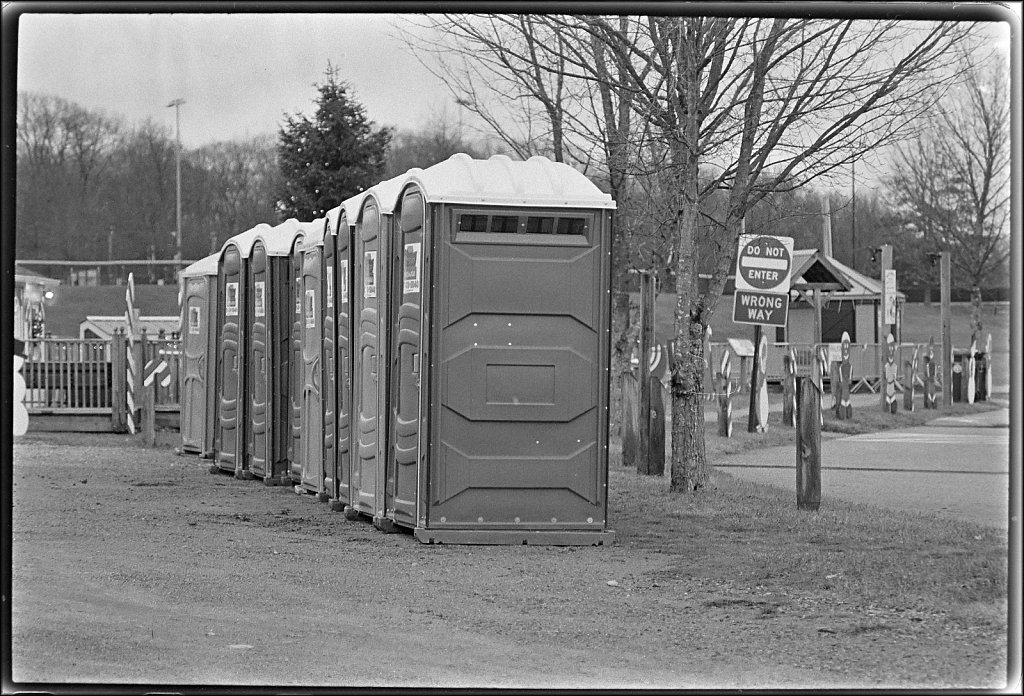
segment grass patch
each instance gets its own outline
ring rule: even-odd
[[[967,415],[996,410],[1005,407],[988,401],[973,404],[957,403],[934,410],[926,410],[916,404],[913,412],[902,410],[902,400],[896,414],[885,413],[878,404],[868,407],[855,408],[852,420],[838,420],[833,410],[823,411],[823,431],[846,434],[862,434],[892,429],[919,426],[940,417]]]
[[[672,560],[658,582],[676,577],[697,578],[710,582],[759,589],[777,597],[796,594],[826,612],[838,605],[883,607],[896,612],[909,609],[953,616],[957,621],[989,623],[1005,604],[1007,593],[1007,537],[1004,531],[931,515],[894,511],[842,501],[832,501],[817,513],[797,510],[792,492],[753,483],[715,472],[709,488],[693,493],[671,493],[667,477],[644,477],[624,468],[610,471],[610,526],[617,531],[616,544],[654,550]]]

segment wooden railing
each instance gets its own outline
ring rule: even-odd
[[[127,361],[128,341],[123,331],[117,331],[111,339],[73,339],[53,338],[33,339],[25,342],[26,359],[21,371],[27,385],[24,402],[30,417],[50,414],[73,415],[109,415],[113,432],[124,432],[127,428]],[[156,378],[156,408],[162,412],[179,410],[180,343],[177,334],[149,336],[143,331],[139,340],[134,341],[135,361],[138,366],[134,386],[136,404],[142,405],[144,367],[151,361],[164,361],[168,365]],[[165,387],[162,382],[169,376]]]
[[[26,342],[26,360],[22,370],[26,385],[25,405],[30,414],[53,409],[110,409],[114,399],[112,389],[111,342],[103,339],[37,339]]]

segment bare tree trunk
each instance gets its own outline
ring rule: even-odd
[[[675,342],[671,386],[672,410],[672,444],[671,489],[675,491],[692,491],[706,486],[709,474],[706,455],[703,391],[704,361],[704,326],[693,318],[692,300],[696,298],[695,292],[697,271],[694,262],[695,239],[698,220],[696,197],[682,203],[677,224],[677,266],[676,287],[677,299],[674,318]],[[695,189],[697,179],[695,170],[691,181],[684,184]]]

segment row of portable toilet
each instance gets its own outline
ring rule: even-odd
[[[382,529],[408,528],[425,543],[603,544],[614,538],[607,526],[608,407],[610,327],[611,198],[573,168],[537,156],[522,163],[501,155],[480,161],[461,154],[426,169],[414,169],[351,198],[319,220],[257,226],[228,240],[219,253],[198,262],[181,272],[183,341],[181,449],[213,459],[212,469],[312,493],[352,518],[366,516]]]

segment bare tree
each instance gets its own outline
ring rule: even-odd
[[[734,260],[736,242],[745,213],[771,192],[796,189],[905,134],[942,92],[933,88],[947,83],[954,49],[969,35],[970,25],[887,21],[762,19],[756,18],[548,16],[543,24],[546,39],[529,44],[536,57],[520,45],[506,42],[493,60],[479,41],[475,58],[520,77],[547,73],[602,85],[628,103],[634,117],[628,149],[634,158],[630,168],[635,174],[667,177],[676,288],[675,351],[672,379],[673,441],[672,487],[680,491],[704,487],[708,474],[704,443],[703,392],[703,336]],[[719,190],[728,194],[717,214],[707,213],[705,204]],[[706,286],[699,281],[702,272],[711,277]],[[554,41],[552,31],[565,37]]]
[[[680,17],[643,17],[632,19],[633,36],[624,35],[617,23],[604,17],[587,17],[584,26],[629,65],[629,79],[614,86],[631,92],[635,111],[649,126],[642,135],[665,144],[660,159],[649,162],[652,170],[663,169],[672,177],[676,279],[675,350],[672,378],[673,443],[672,488],[689,491],[705,486],[708,474],[704,442],[703,391],[704,356],[702,340],[734,260],[736,242],[747,211],[771,192],[796,188],[900,136],[935,99],[934,86],[947,80],[950,51],[968,35],[968,27],[949,23],[916,27],[901,22]],[[723,214],[701,227],[701,205],[716,189],[729,192]],[[572,60],[572,68],[582,74],[592,74],[584,60]],[[712,253],[708,266],[701,268],[702,244]],[[698,281],[701,270],[711,275],[705,290]]]
[[[419,131],[398,131],[394,134],[386,159],[385,178],[396,176],[414,167],[425,168],[442,161],[457,153],[464,153],[477,158],[486,157],[490,152],[489,146],[468,138],[460,119],[453,118],[446,109],[433,113]]]
[[[951,251],[951,263],[957,274],[972,290],[973,313],[972,328],[977,335],[981,332],[981,286],[1006,268],[1009,255],[1010,177],[1010,132],[1009,77],[1006,64],[1002,59],[991,57],[977,66],[965,60],[961,65],[962,82],[948,93],[917,138],[897,150],[894,174],[888,179],[892,197],[903,213],[909,228],[932,250]]]
[[[274,204],[279,174],[276,159],[276,139],[266,134],[245,140],[215,143],[188,154],[187,161],[200,180],[200,186],[193,186],[187,197],[194,201],[192,208],[196,213],[195,224],[206,228],[208,253],[214,253],[227,238],[261,222],[273,223],[278,217]]]

